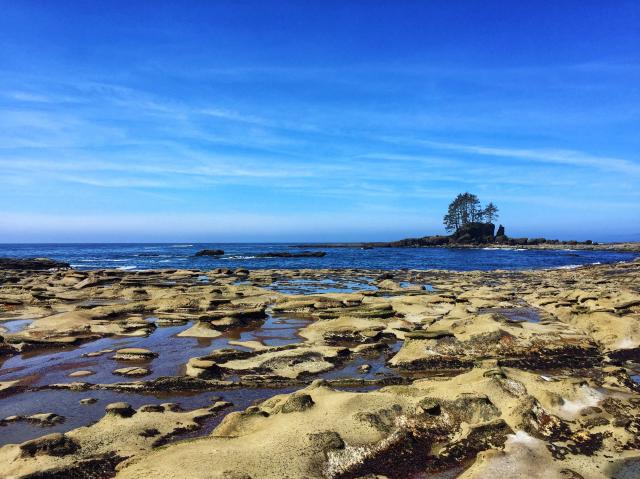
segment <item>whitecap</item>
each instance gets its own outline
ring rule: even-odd
[[[116,268],[119,270],[131,270],[136,269],[137,266],[133,265],[125,265],[127,266],[123,266]]]

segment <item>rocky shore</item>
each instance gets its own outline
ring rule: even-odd
[[[640,260],[627,263],[552,270],[468,272],[400,270],[163,270],[143,271],[10,268],[0,269],[0,360],[15,367],[0,369],[0,405],[6,410],[39,395],[48,395],[47,409],[0,418],[0,431],[38,427],[57,431],[0,447],[0,477],[23,478],[47,477],[374,478],[460,477],[465,478],[640,478]],[[103,417],[69,429],[72,412],[58,405],[55,394],[72,394],[79,407],[103,407]],[[53,368],[26,373],[36,356],[46,363],[62,351],[70,357]],[[269,390],[256,402],[238,408],[226,395]],[[165,397],[202,398],[199,407],[185,408]],[[101,396],[115,394],[139,403],[138,407],[122,400],[92,406]],[[212,346],[192,350],[173,346],[194,338]],[[146,344],[165,328],[177,328],[180,332]],[[168,370],[178,348],[183,362]],[[267,339],[266,328],[279,333]]]
[[[450,235],[436,235],[413,238],[407,238],[395,241],[383,242],[314,244],[296,245],[300,247],[330,248],[359,247],[364,249],[381,248],[485,248],[489,247],[493,249],[532,249],[563,250],[574,249],[592,251],[607,251],[640,252],[640,242],[612,243],[599,243],[588,240],[584,241],[549,239],[541,237],[532,238],[507,236],[503,225],[498,226],[497,232],[494,223],[485,223],[475,222],[466,224]]]

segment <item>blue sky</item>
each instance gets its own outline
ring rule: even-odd
[[[0,0],[0,242],[107,241],[308,241],[387,240],[442,232],[441,218],[451,198],[466,190],[498,205],[509,235],[604,240],[640,240],[640,2],[564,1],[506,2],[392,1],[40,2]]]

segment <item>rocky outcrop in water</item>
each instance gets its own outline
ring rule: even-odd
[[[316,251],[305,251],[301,252],[293,252],[295,253],[287,252],[280,252],[258,253],[253,255],[259,258],[317,258],[326,256],[326,252]]]
[[[4,258],[0,258],[0,270],[41,270],[56,269],[71,268],[68,263],[47,258],[14,258],[6,257]]]
[[[203,249],[194,254],[199,257],[206,256],[215,256],[213,257],[224,255],[224,250],[218,249]]]
[[[464,225],[451,236],[455,243],[466,244],[482,244],[491,243],[495,240],[494,233],[495,225],[492,223],[485,223],[473,222]]]

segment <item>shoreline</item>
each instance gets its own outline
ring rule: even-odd
[[[182,250],[177,254],[170,248],[155,245],[152,252],[147,252],[147,246],[136,245],[123,249],[105,247],[98,253],[81,247],[69,250],[52,248],[48,249],[26,248],[3,251],[7,257],[0,257],[0,269],[44,270],[67,267],[83,271],[96,271],[102,269],[138,271],[185,269],[208,271],[215,269],[307,269],[330,270],[334,269],[349,270],[355,266],[361,270],[428,269],[442,269],[454,271],[468,271],[471,266],[485,271],[496,270],[515,270],[572,267],[583,264],[609,263],[632,260],[640,256],[640,243],[629,243],[624,251],[622,244],[610,245],[579,245],[575,246],[541,245],[506,246],[494,245],[457,245],[422,247],[404,247],[380,249],[366,248],[374,251],[362,251],[353,244],[347,249],[334,250],[293,252],[273,252],[273,247],[244,247],[248,252],[238,247],[215,251],[215,256],[202,255],[199,246],[190,245],[190,250]]]

